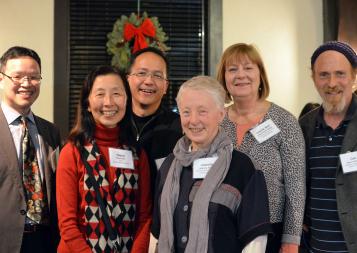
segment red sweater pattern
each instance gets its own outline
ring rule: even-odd
[[[85,200],[85,187],[84,182],[85,172],[85,168],[80,158],[80,154],[77,148],[71,143],[67,143],[61,151],[57,168],[56,183],[56,188],[58,216],[61,239],[58,249],[58,253],[93,253],[90,247],[87,243],[85,230],[86,226],[85,213],[85,207],[87,204]],[[133,245],[131,253],[146,253],[148,248],[151,219],[151,209],[150,178],[148,161],[145,152],[141,150],[138,163],[133,172],[138,174],[138,188],[135,198],[135,203],[131,203],[136,206],[135,223],[136,230],[135,232]],[[105,159],[105,163],[109,165],[109,155],[108,150],[110,147],[115,148],[119,147],[118,142],[118,128],[109,129],[97,125],[94,137],[101,153]],[[113,189],[113,184],[115,177],[115,170],[119,168],[107,167],[106,172],[110,189]],[[126,200],[125,203],[131,202]],[[122,169],[124,173],[126,169]]]

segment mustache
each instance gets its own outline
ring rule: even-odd
[[[328,93],[339,92],[343,90],[339,87],[335,87],[331,88],[332,87],[327,87],[323,89],[323,91]]]

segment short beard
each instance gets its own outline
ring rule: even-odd
[[[323,100],[322,106],[324,110],[324,112],[332,114],[337,114],[341,113],[345,110],[346,102],[345,98],[343,97],[340,102],[336,104],[332,104],[328,102],[324,101]]]

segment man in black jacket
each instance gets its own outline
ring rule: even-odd
[[[154,193],[154,188],[157,171],[166,156],[172,152],[177,141],[182,135],[182,131],[178,114],[171,111],[163,106],[161,102],[163,97],[166,93],[169,83],[167,78],[168,68],[168,62],[163,52],[155,48],[148,47],[140,50],[132,55],[128,71],[128,79],[131,95],[131,132],[132,136],[137,142],[137,144],[147,152],[150,164],[151,176],[152,193]]]

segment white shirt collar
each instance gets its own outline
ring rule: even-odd
[[[21,114],[19,113],[14,109],[4,102],[2,100],[1,105],[1,107],[2,109],[8,124],[8,125],[12,124],[15,120],[17,120],[20,115],[21,117]],[[32,122],[33,124],[34,122],[34,117],[32,111],[30,110],[29,114],[25,116]]]

